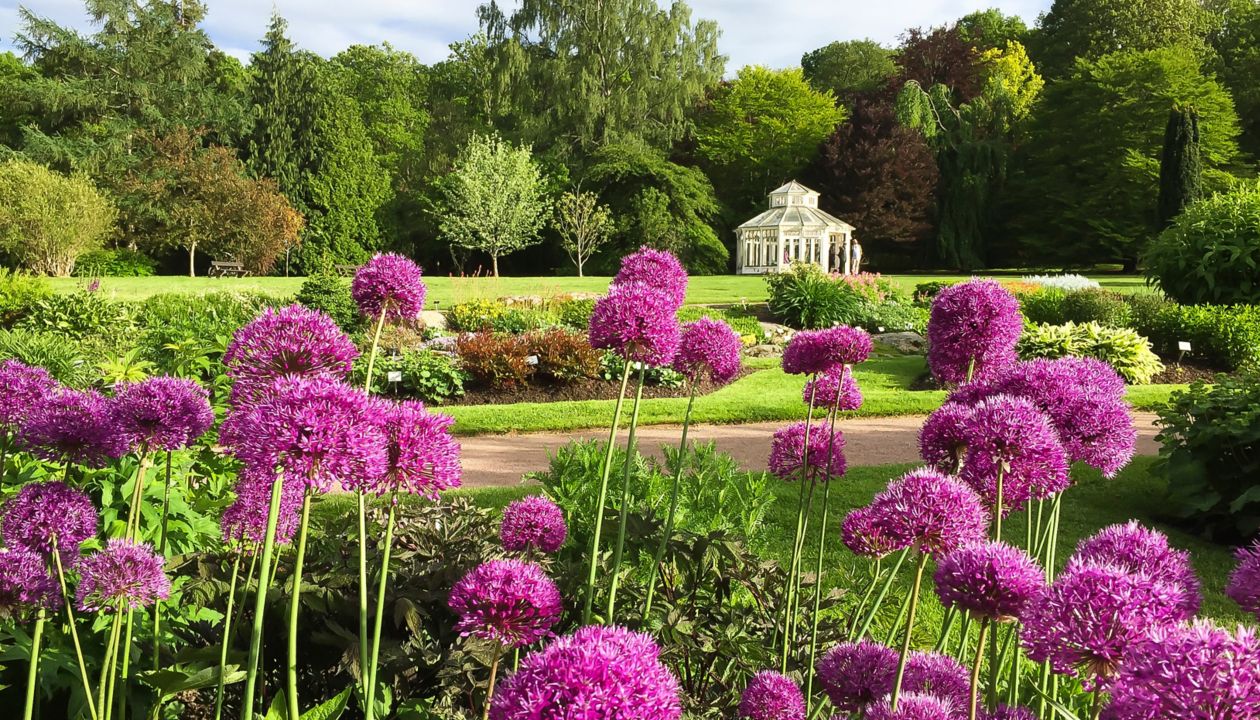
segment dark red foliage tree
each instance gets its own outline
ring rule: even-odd
[[[976,51],[972,43],[966,40],[957,25],[932,28],[927,31],[917,28],[910,29],[902,37],[902,43],[897,52],[895,60],[902,71],[896,86],[898,90],[906,81],[915,80],[925,89],[940,83],[952,89],[956,105],[970,101],[981,91],[981,79],[976,67]]]

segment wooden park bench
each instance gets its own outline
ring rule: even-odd
[[[358,265],[348,264],[336,264],[334,267],[337,274],[343,277],[349,277],[355,275],[358,269]]]
[[[215,260],[211,262],[210,268],[208,273],[210,277],[244,277],[250,274],[242,262],[234,261],[229,261]]]

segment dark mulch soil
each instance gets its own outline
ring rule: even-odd
[[[600,379],[589,379],[569,384],[531,383],[524,387],[513,389],[494,389],[474,386],[468,387],[464,397],[448,400],[445,405],[468,405],[501,404],[528,402],[549,402],[583,400],[615,400],[620,386],[620,381],[607,381]],[[645,384],[643,398],[686,398],[688,391],[685,385],[673,388]],[[706,379],[696,385],[697,395],[707,395],[723,386]],[[740,377],[752,373],[751,369],[743,368]],[[630,395],[634,390],[627,390]]]
[[[949,389],[938,382],[929,371],[925,371],[914,380],[910,386],[910,390],[914,391],[935,390],[945,390]]]
[[[1188,384],[1198,380],[1212,381],[1221,372],[1220,370],[1191,362],[1183,363],[1167,362],[1164,371],[1156,375],[1152,380],[1152,384]]]

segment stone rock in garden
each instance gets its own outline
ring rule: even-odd
[[[744,357],[759,358],[763,357],[776,358],[782,356],[782,346],[771,344],[759,344],[744,349]]]
[[[424,327],[439,330],[444,330],[448,328],[446,316],[442,313],[437,311],[422,311],[420,318]]]
[[[761,328],[767,338],[769,343],[781,345],[787,343],[792,337],[796,331],[784,325],[767,322],[758,322]]]
[[[873,335],[872,339],[874,343],[883,345],[903,354],[921,354],[926,352],[928,344],[924,337],[916,333],[907,331]]]

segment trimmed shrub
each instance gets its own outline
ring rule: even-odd
[[[537,358],[537,373],[560,383],[570,383],[599,376],[603,351],[592,348],[587,333],[557,328],[553,328],[532,335],[530,347]]]
[[[1017,296],[1021,305],[1021,312],[1030,323],[1060,325],[1067,322],[1063,306],[1068,294],[1065,290],[1054,288],[1044,288],[1031,293],[1022,293]]]
[[[1104,325],[1118,328],[1130,326],[1131,318],[1130,307],[1118,293],[1101,289],[1085,289],[1067,293],[1062,302],[1061,309],[1065,322],[1084,323],[1094,322]]]
[[[463,334],[458,338],[456,346],[462,368],[475,381],[485,386],[497,389],[517,388],[526,384],[535,371],[535,365],[530,363],[530,339],[524,336],[483,332]]]
[[[1186,304],[1260,304],[1260,184],[1253,183],[1191,204],[1149,245],[1143,258],[1148,279],[1156,281],[1169,297]]]
[[[1131,329],[1106,327],[1097,323],[1074,324],[1070,322],[1062,325],[1037,325],[1026,329],[1017,347],[1021,358],[1091,357],[1107,362],[1130,384],[1148,384],[1154,376],[1163,371],[1164,367],[1151,348],[1148,340]]]
[[[124,248],[94,250],[83,253],[77,260],[72,275],[80,277],[145,277],[154,275],[157,267],[156,261],[140,252]]]
[[[1247,368],[1260,368],[1260,306],[1250,305],[1227,306],[1209,305],[1190,306],[1173,303],[1149,294],[1135,296],[1129,299],[1132,315],[1132,326],[1141,334],[1149,338],[1155,351],[1165,358],[1179,356],[1178,342],[1189,341],[1192,349],[1188,357],[1199,359],[1219,369],[1232,371]]]
[[[351,332],[362,323],[362,318],[351,294],[350,283],[347,279],[333,274],[320,273],[310,276],[304,280],[295,299],[305,307],[323,312],[328,315],[344,330]]]
[[[769,288],[769,308],[772,314],[785,324],[798,329],[815,329],[840,324],[848,324],[859,314],[864,298],[845,283],[837,282],[830,276],[814,265],[798,263],[783,272],[766,275],[766,282]]]
[[[402,374],[402,385],[404,390],[427,403],[440,404],[452,398],[461,397],[465,394],[464,385],[464,374],[455,358],[449,354],[426,350],[411,350],[403,353],[398,362],[398,368]]]
[[[11,327],[24,316],[39,302],[51,296],[53,292],[48,284],[43,278],[25,273],[11,271],[6,268],[0,268],[0,327]]]
[[[262,294],[225,291],[198,295],[167,293],[152,296],[144,300],[137,309],[136,316],[141,323],[140,346],[146,357],[155,363],[161,372],[183,374],[195,372],[210,378],[217,372],[206,363],[217,360],[234,332],[257,315],[264,307],[278,305],[277,299]]]

